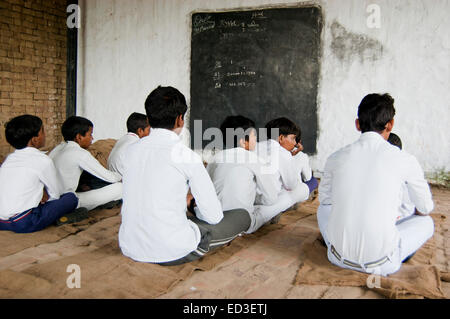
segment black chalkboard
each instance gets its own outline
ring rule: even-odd
[[[191,136],[194,136],[194,120],[202,120],[202,131],[210,127],[218,127],[227,115],[243,115],[254,120],[258,128],[263,127],[269,120],[283,116],[289,118],[301,127],[303,144],[306,152],[310,154],[316,153],[317,127],[317,95],[320,66],[319,60],[320,52],[320,36],[322,28],[322,19],[320,7],[314,6],[310,7],[278,8],[256,10],[221,12],[204,12],[192,14],[191,62],[190,123]],[[211,142],[206,140],[202,147]]]

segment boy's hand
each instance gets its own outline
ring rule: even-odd
[[[40,202],[41,204],[45,204],[49,199],[49,196],[45,188],[43,190],[43,196]]]
[[[299,142],[294,146],[297,148],[292,151],[291,150],[291,154],[294,156],[296,155],[304,149],[302,143],[301,145],[301,141]]]

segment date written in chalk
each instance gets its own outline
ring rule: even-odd
[[[223,308],[224,307],[206,305],[202,306],[195,305],[191,303],[192,304],[184,306],[183,313],[186,314],[208,314],[213,318],[217,313],[221,312],[225,312],[228,314],[257,314],[261,315],[266,316],[267,312],[267,304],[227,304],[227,307]]]

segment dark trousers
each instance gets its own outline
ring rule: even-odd
[[[243,209],[234,209],[236,210],[225,211],[223,219],[218,224],[212,225],[200,220],[194,216],[187,217],[199,227],[201,234],[201,239],[197,249],[185,256],[177,260],[158,264],[165,266],[170,266],[182,264],[194,261],[202,257],[209,252],[221,247],[230,242],[238,236],[249,229],[251,221],[249,213]]]
[[[310,180],[305,182],[306,185],[308,186],[310,193],[315,189],[318,187],[318,180],[314,177],[313,176]]]
[[[80,176],[79,183],[78,187],[76,191],[80,192],[88,190],[92,190],[102,188],[111,184],[110,182],[107,182],[93,175],[86,171],[85,172],[84,170]],[[89,187],[86,190],[85,187]]]
[[[73,211],[77,207],[78,199],[74,193],[67,193],[60,196],[59,200],[54,200],[41,204],[37,207],[16,215],[8,220],[0,220],[0,230],[8,230],[17,233],[29,233],[38,231],[43,229],[55,222],[59,218],[64,215]]]

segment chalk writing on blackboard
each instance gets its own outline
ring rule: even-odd
[[[193,24],[193,28],[194,34],[198,34],[205,31],[216,28],[215,27],[215,21],[211,20],[211,16],[207,15],[209,16],[207,16],[203,18],[199,16],[196,16],[194,19]]]

